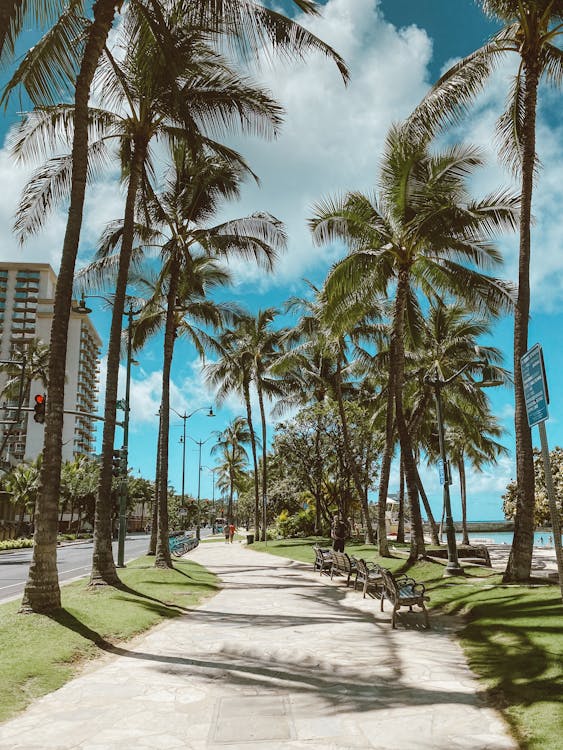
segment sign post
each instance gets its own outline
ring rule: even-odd
[[[557,507],[553,482],[545,422],[548,418],[549,395],[541,345],[536,344],[521,357],[521,368],[525,401],[529,427],[538,425],[539,429],[541,448],[545,474],[546,487],[550,510],[559,581],[561,592],[563,599],[563,554],[561,542],[561,532],[559,514]]]

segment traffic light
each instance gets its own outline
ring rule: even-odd
[[[113,451],[112,464],[112,476],[116,477],[120,477],[122,472],[122,458],[121,451],[118,449]]]
[[[34,400],[35,400],[34,413],[34,421],[41,424],[45,422],[46,394],[36,394]]]

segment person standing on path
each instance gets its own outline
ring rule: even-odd
[[[236,530],[235,524],[231,522],[228,528],[229,534],[229,539],[230,543],[232,543],[234,538],[234,534]]]
[[[226,523],[225,522],[224,529],[225,543],[229,543],[230,533],[230,528],[228,524]]]
[[[349,528],[347,523],[344,519],[342,513],[340,511],[334,516],[331,528],[331,537],[333,540],[333,550],[343,553],[346,539],[349,535]]]

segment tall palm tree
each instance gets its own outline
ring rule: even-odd
[[[252,259],[271,270],[277,251],[285,245],[285,235],[279,221],[266,214],[258,214],[213,225],[209,224],[223,200],[238,197],[242,180],[249,171],[246,167],[204,152],[194,154],[179,145],[174,152],[174,166],[165,189],[160,195],[153,194],[147,205],[152,227],[162,227],[157,235],[153,232],[152,243],[159,245],[163,264],[158,289],[157,309],[149,303],[146,320],[151,328],[151,321],[163,320],[165,329],[164,344],[162,418],[162,437],[160,441],[160,491],[166,486],[168,470],[168,440],[169,378],[175,336],[185,330],[201,355],[209,347],[217,349],[215,341],[202,330],[194,331],[186,324],[186,314],[201,322],[216,326],[233,321],[235,310],[232,305],[219,305],[205,299],[206,292],[231,280],[226,271],[218,266],[214,258],[228,258],[234,255]],[[161,506],[161,528],[165,521],[165,512]],[[146,237],[151,235],[147,226],[141,230]],[[157,550],[157,565],[164,564]],[[166,535],[166,556],[169,548]],[[180,328],[177,321],[178,316],[182,322]]]
[[[229,489],[228,499],[227,522],[231,523],[233,519],[233,498],[238,479],[248,460],[244,446],[250,442],[251,436],[246,420],[242,417],[236,417],[218,436],[217,443],[212,447],[211,452],[220,455],[219,466],[219,485]]]
[[[54,44],[46,44],[47,53],[54,48],[61,57],[53,66],[48,54],[41,59],[42,45],[35,45],[40,55],[31,58],[28,67],[32,69],[29,85],[21,68],[16,74],[16,84],[22,81],[35,102],[42,103],[71,79],[74,85],[74,121],[70,202],[56,290],[51,331],[50,348],[52,355],[41,486],[34,552],[22,605],[24,611],[47,611],[61,606],[56,563],[56,516],[60,483],[64,398],[64,376],[69,318],[73,287],[73,279],[80,235],[88,167],[88,101],[93,78],[117,11],[121,8],[122,0],[95,0],[92,7],[92,19],[82,44],[73,44],[73,39],[63,33]],[[242,0],[198,0],[188,5],[180,0],[170,3],[174,22],[178,23],[178,11],[195,13],[206,21],[206,28],[233,35],[240,46],[245,39],[249,54],[260,41],[290,57],[298,57],[308,50],[319,50],[335,61],[345,82],[348,75],[344,62],[332,48],[287,17],[262,6]],[[173,72],[177,67],[166,26],[167,17],[159,0],[131,0],[128,9],[138,11],[144,27],[157,36]],[[27,0],[9,0],[5,19],[11,25],[7,37],[2,37],[2,51],[9,48],[21,25],[22,12],[28,5]],[[293,0],[304,13],[317,13],[317,5],[311,0]],[[106,555],[109,577],[113,577]]]
[[[104,237],[101,255],[118,244],[119,250],[108,355],[99,497],[96,510],[92,583],[118,584],[111,548],[111,516],[110,503],[112,458],[115,428],[115,412],[122,319],[136,224],[136,209],[146,215],[146,223],[151,222],[155,199],[150,184],[154,167],[151,157],[151,140],[162,139],[177,142],[183,138],[189,141],[192,151],[203,142],[222,155],[223,172],[227,161],[242,162],[236,153],[204,137],[198,127],[219,130],[223,124],[239,124],[242,130],[267,134],[275,131],[280,119],[280,108],[252,83],[231,73],[220,57],[203,42],[199,32],[180,32],[173,38],[179,51],[184,50],[184,66],[174,81],[169,78],[168,59],[157,46],[133,40],[126,44],[127,54],[120,62],[106,49],[104,64],[100,67],[99,84],[103,88],[102,104],[108,103],[113,109],[92,111],[93,129],[100,137],[90,145],[91,155],[103,159],[107,151],[107,143],[117,138],[122,160],[122,172],[128,183],[124,217],[121,227]],[[64,184],[68,163],[57,157],[52,162],[52,172],[47,180],[42,172],[33,179],[25,192],[19,226],[21,232],[35,229],[43,219],[45,201],[50,205],[61,193],[58,183]],[[53,121],[68,128],[69,110],[64,106],[39,112],[22,134],[16,147],[50,137]],[[229,233],[224,229],[223,244],[232,248],[235,228]],[[96,265],[81,274],[86,279],[96,270]],[[237,190],[238,180],[233,177],[231,181]]]
[[[560,86],[563,79],[563,53],[560,45],[563,32],[563,0],[479,0],[485,12],[504,25],[485,45],[457,63],[441,77],[412,116],[412,122],[417,129],[435,128],[437,124],[456,118],[462,110],[467,108],[500,62],[510,52],[518,56],[518,70],[512,82],[508,106],[498,125],[502,156],[521,177],[521,199],[518,288],[514,317],[514,368],[516,462],[518,497],[513,543],[504,577],[505,581],[524,581],[530,577],[533,542],[535,493],[531,432],[527,421],[520,361],[528,347],[528,325],[530,306],[531,219],[534,174],[537,168],[536,145],[536,123],[539,86],[542,78],[551,85]]]
[[[439,299],[432,302],[425,318],[419,347],[411,354],[408,369],[411,386],[412,414],[409,426],[411,433],[417,437],[431,461],[437,461],[440,456],[436,427],[436,418],[432,388],[427,381],[428,374],[446,379],[455,372],[465,369],[443,392],[442,396],[445,419],[447,452],[458,469],[460,480],[464,542],[467,538],[466,509],[465,458],[471,456],[476,467],[491,461],[504,450],[495,440],[501,433],[495,419],[491,414],[489,401],[484,391],[474,379],[485,362],[489,379],[499,382],[509,381],[508,373],[501,367],[502,353],[495,347],[478,345],[479,339],[490,334],[491,321],[473,313],[460,303],[446,303]]]
[[[230,276],[219,267],[216,262],[204,256],[193,258],[191,271],[182,270],[181,275],[176,273],[174,283],[170,277],[165,276],[152,285],[153,293],[142,310],[134,328],[133,349],[140,349],[149,337],[164,328],[164,348],[162,376],[161,416],[170,411],[170,379],[175,340],[181,336],[190,341],[203,358],[207,349],[214,344],[206,329],[210,326],[219,327],[223,321],[223,314],[229,312],[228,307],[218,305],[206,297],[207,293],[215,286],[228,282]],[[166,431],[161,427],[158,444],[159,486],[158,531],[155,565],[159,567],[172,567],[169,548],[167,491],[168,483],[168,420],[161,419],[161,424],[166,426]],[[169,298],[172,285],[175,303]]]
[[[412,441],[405,415],[403,396],[405,369],[405,325],[412,330],[420,326],[421,314],[417,291],[431,298],[439,292],[452,294],[475,308],[489,309],[493,314],[509,307],[510,299],[506,285],[484,274],[480,269],[498,265],[502,259],[488,238],[496,232],[514,227],[517,219],[518,200],[504,191],[475,202],[469,197],[465,179],[483,161],[475,148],[455,146],[435,155],[430,152],[428,139],[416,137],[407,127],[393,126],[388,134],[380,172],[380,194],[372,197],[357,193],[319,203],[310,224],[315,241],[322,244],[340,240],[348,244],[350,254],[334,267],[326,283],[327,303],[337,305],[344,295],[351,295],[359,305],[372,305],[376,296],[387,295],[394,288],[394,304],[391,333],[387,401],[386,443],[382,461],[379,503],[386,502],[393,443],[393,419],[396,419],[411,514],[411,557],[415,559],[424,552],[424,541],[419,504]]]

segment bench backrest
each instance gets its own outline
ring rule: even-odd
[[[380,573],[382,577],[383,583],[384,588],[389,599],[394,602],[398,600],[399,596],[399,593],[396,582],[393,576],[389,570],[384,568],[380,568]]]
[[[336,569],[345,571],[350,573],[351,569],[350,560],[346,553],[336,551],[332,551],[332,557],[333,565]]]

